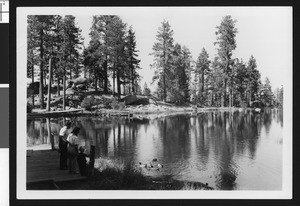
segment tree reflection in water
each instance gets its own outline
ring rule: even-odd
[[[184,180],[206,182],[218,189],[232,190],[237,189],[255,189],[250,178],[247,184],[247,177],[262,176],[259,188],[269,188],[268,185],[271,180],[278,190],[281,186],[281,170],[276,169],[273,178],[268,177],[273,168],[282,168],[281,162],[277,160],[261,162],[261,159],[276,157],[282,152],[281,146],[276,145],[271,149],[261,147],[266,144],[278,144],[271,141],[273,137],[269,135],[272,131],[277,131],[278,138],[282,138],[283,115],[281,110],[269,110],[259,113],[248,110],[241,112],[213,112],[200,114],[196,116],[180,115],[155,119],[133,119],[94,117],[75,117],[71,119],[73,126],[79,126],[81,130],[79,135],[80,143],[88,149],[92,143],[96,146],[96,157],[106,157],[120,159],[126,162],[147,162],[156,157],[165,166],[163,171],[150,173],[147,175],[170,175],[177,179]],[[49,132],[55,133],[54,146],[58,147],[58,130],[63,126],[64,118],[52,119],[41,119],[27,120],[27,145],[50,144]],[[274,183],[274,179],[278,179],[278,183]],[[259,170],[259,174],[254,173]]]

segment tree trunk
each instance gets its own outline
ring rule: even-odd
[[[43,85],[43,52],[44,54],[43,47],[43,31],[41,28],[40,32],[40,36],[41,40],[40,45],[40,77],[39,92],[39,96],[40,108],[43,109],[44,103]]]
[[[164,69],[163,76],[163,101],[166,102],[166,86],[165,75],[165,71]]]
[[[32,85],[34,85],[34,67],[33,63],[32,64],[31,68],[32,76]],[[36,88],[32,87],[33,88],[32,97],[32,104],[34,108],[35,102],[34,96],[35,94],[34,89]],[[32,58],[32,62],[34,61],[33,60]]]
[[[115,96],[115,69],[113,66],[113,96]]]
[[[222,101],[221,99],[222,103],[222,107],[226,107],[227,103],[226,105],[226,97],[227,83],[226,79],[224,79],[224,91],[222,97]]]
[[[57,95],[60,96],[60,80],[58,76],[57,79]]]
[[[120,72],[118,68],[117,73],[117,84],[118,98],[120,98],[121,92],[121,87],[120,76]]]
[[[164,96],[163,97],[163,101],[166,102],[166,82],[165,78],[166,68],[167,61],[165,47],[165,41],[164,44],[164,49],[163,53],[164,57],[164,61],[163,74],[163,92]]]
[[[232,97],[232,84],[230,81],[229,92],[229,107],[232,107],[232,102],[233,104]]]
[[[123,94],[124,96],[126,94],[125,90],[126,90],[125,86],[126,88],[125,83],[123,83]]]
[[[243,95],[241,91],[240,94],[240,107],[243,107]]]
[[[107,69],[108,71],[107,64],[107,57],[106,55],[106,59],[104,63],[104,93],[107,94],[108,92],[108,78]]]
[[[251,93],[251,89],[249,92],[249,105],[251,108],[252,104]]]
[[[95,82],[94,80],[95,87],[95,91],[99,90],[98,89],[97,85],[98,81],[97,77],[96,68],[94,71]]]
[[[65,110],[66,106],[66,76],[64,73],[63,80],[63,110]]]
[[[87,68],[85,66],[84,69],[84,73],[83,74],[85,79],[87,75],[86,73],[88,72],[86,72]]]
[[[201,74],[202,78],[201,79],[202,83],[201,92],[202,96],[204,96],[204,71],[202,71],[202,76]]]
[[[135,80],[133,70],[133,66],[131,69],[131,82],[132,86],[131,84],[131,91],[133,95],[135,92],[135,82],[134,84]]]
[[[48,88],[47,103],[46,111],[50,111],[50,107],[51,93],[51,86],[52,72],[51,61],[51,57],[49,60],[49,73]]]
[[[71,59],[71,38],[69,42],[70,43],[69,54],[69,62]],[[71,66],[69,66],[70,72],[70,80],[72,80],[72,71]]]

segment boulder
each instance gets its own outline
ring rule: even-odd
[[[30,83],[28,89],[33,90],[31,91],[35,94],[39,94],[39,82],[32,82],[34,83]]]
[[[132,104],[144,105],[148,105],[149,103],[149,99],[147,98],[141,98],[139,99]]]
[[[130,105],[135,103],[138,99],[136,95],[127,95],[124,99],[125,106],[126,105]]]
[[[88,82],[89,81],[85,78],[81,77],[77,78],[72,80],[74,84],[78,85],[81,84],[87,84]]]
[[[80,90],[86,90],[87,88],[85,84],[79,84],[75,86]]]
[[[153,99],[149,99],[149,104],[153,104],[157,105],[157,102]]]
[[[74,89],[70,88],[69,87],[66,91],[66,95],[72,95],[76,93],[76,91]]]

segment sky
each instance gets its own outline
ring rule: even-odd
[[[237,47],[233,53],[233,58],[243,59],[247,63],[252,54],[257,61],[257,68],[260,72],[263,83],[266,77],[270,78],[272,89],[279,88],[286,83],[284,81],[291,78],[292,66],[292,11],[291,7],[137,7],[107,8],[94,8],[89,14],[81,13],[79,15],[73,14],[76,18],[77,24],[82,30],[82,35],[84,38],[84,45],[87,46],[90,40],[89,33],[92,21],[92,15],[99,15],[112,14],[119,15],[126,24],[131,25],[135,32],[140,65],[142,69],[139,72],[142,77],[142,87],[146,81],[149,87],[155,70],[149,68],[153,61],[153,56],[150,55],[158,30],[164,19],[169,22],[174,32],[174,41],[187,47],[191,52],[194,61],[196,60],[202,49],[206,49],[212,61],[217,54],[217,46],[214,46],[217,36],[215,34],[216,26],[220,25],[222,18],[226,15],[231,15],[232,19],[237,20],[236,27],[238,31],[236,38]]]

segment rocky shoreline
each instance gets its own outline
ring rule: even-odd
[[[139,117],[147,118],[147,117],[151,119],[156,118],[176,115],[181,114],[189,114],[194,116],[200,113],[212,112],[221,111],[228,111],[233,112],[237,111],[241,112],[251,110],[256,112],[260,112],[253,108],[247,108],[225,107],[207,107],[203,108],[191,106],[176,106],[168,104],[148,104],[146,105],[138,105],[130,106],[132,105],[125,106],[121,110],[113,109],[99,108],[95,107],[92,111],[90,111],[83,109],[72,108],[68,108],[68,110],[62,111],[49,111],[37,109],[32,110],[32,112],[27,114],[28,117],[46,117],[69,116],[82,116],[87,115],[111,117],[116,116],[116,117],[141,118]]]

